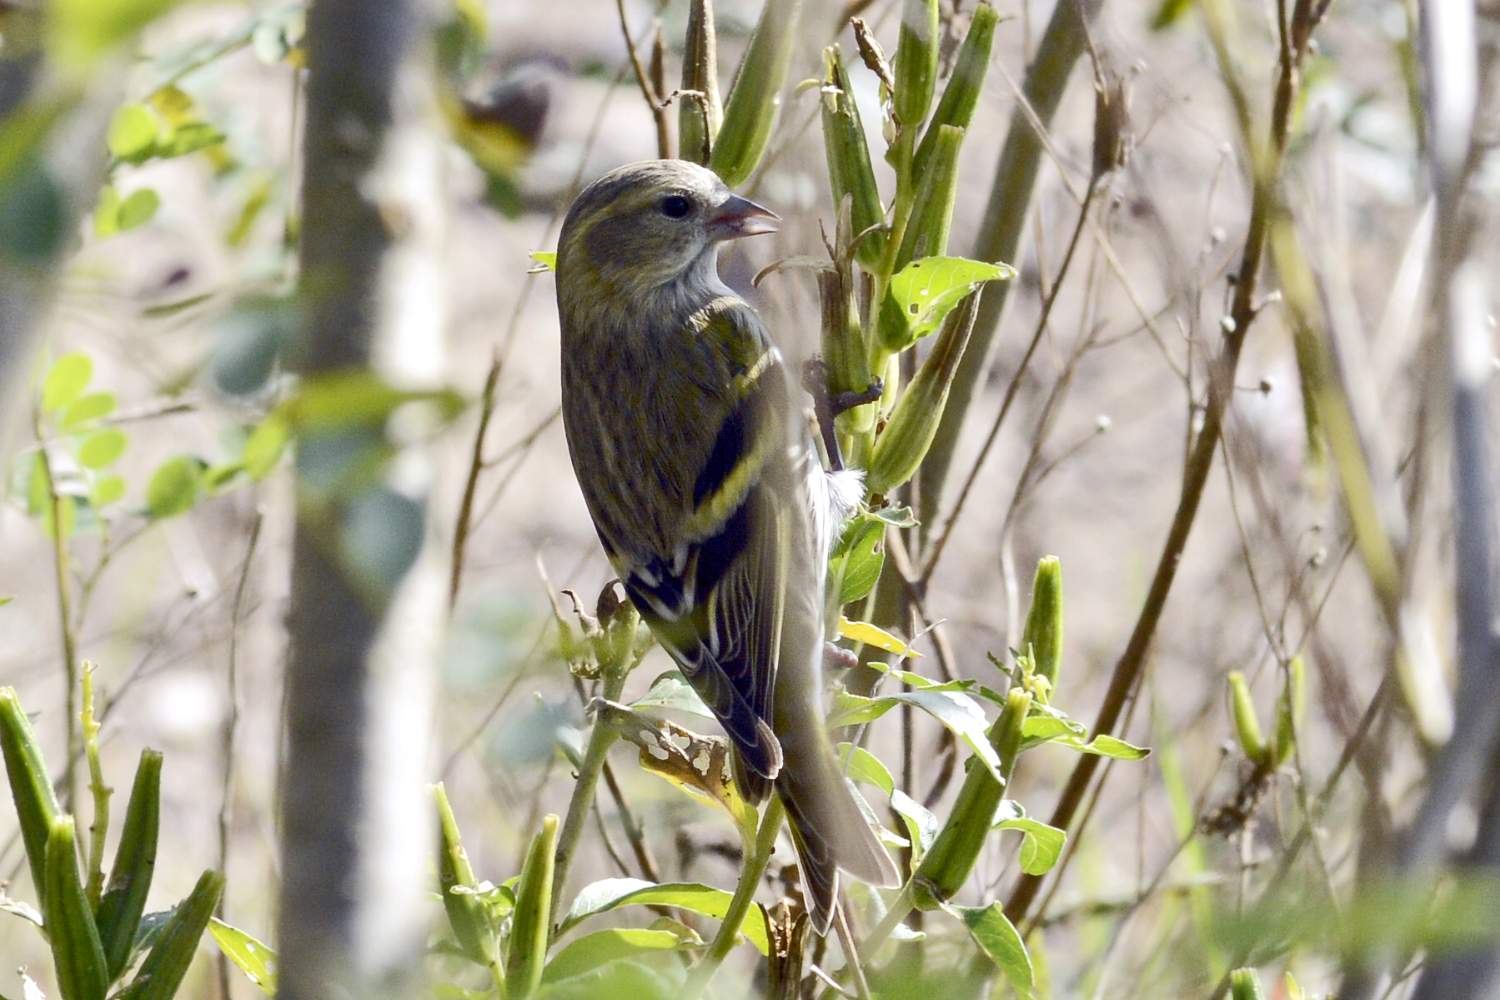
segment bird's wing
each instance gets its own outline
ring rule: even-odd
[[[790,552],[806,514],[795,506],[802,490],[788,490],[790,397],[785,369],[752,310],[739,300],[724,299],[698,316],[699,336],[722,348],[730,373],[710,448],[694,473],[690,501],[683,515],[676,552],[624,567],[624,583],[638,609],[733,741],[745,765],[762,779],[774,778],[781,767],[781,748],[771,728]],[[763,798],[768,785],[751,775],[737,775],[748,798]]]

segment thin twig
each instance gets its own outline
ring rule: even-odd
[[[1090,177],[1075,224],[1050,294],[1045,298],[1030,341],[1010,380],[999,411],[988,432],[978,455],[965,477],[952,510],[945,522],[942,532],[935,541],[918,578],[924,584],[930,581],[980,473],[996,441],[1032,359],[1047,329],[1047,324],[1080,240],[1098,184],[1099,177]]]
[[[450,563],[448,609],[450,617],[456,604],[462,578],[468,542],[472,525],[474,501],[483,464],[482,460],[488,429],[496,408],[496,391],[503,366],[499,351],[493,352],[481,395],[479,419],[472,446],[469,466],[456,520]]]
[[[642,96],[652,116],[656,133],[658,156],[664,159],[671,157],[671,142],[662,95],[657,93],[639,57],[629,29],[624,0],[616,0],[618,20],[631,67]]]
[[[221,801],[218,816],[218,871],[227,876],[230,832],[235,784],[234,752],[240,713],[238,698],[238,653],[243,604],[264,519],[264,511],[258,506],[254,513],[245,553],[231,606],[226,682],[227,712],[221,735]],[[229,960],[221,949],[217,957],[217,978],[221,1000],[231,1000]],[[216,915],[223,920],[226,902],[221,893],[216,909]]]
[[[1311,0],[1298,0],[1296,19],[1301,23],[1300,46],[1283,51],[1265,153],[1251,157],[1255,168],[1251,217],[1221,352],[1211,374],[1202,428],[1191,449],[1177,508],[1145,602],[1125,648],[1115,666],[1092,731],[1111,732],[1144,673],[1149,649],[1169,596],[1212,466],[1228,403],[1234,391],[1234,375],[1246,336],[1258,312],[1257,294],[1261,264],[1268,241],[1276,182],[1290,133],[1299,66],[1311,27]],[[1071,826],[1101,759],[1087,754],[1076,763],[1049,822],[1064,830]],[[1041,876],[1022,875],[1006,905],[1006,912],[1014,924],[1024,919],[1041,885]],[[1224,77],[1232,76],[1226,57],[1220,59]],[[1246,133],[1253,150],[1261,148],[1251,133]],[[1081,826],[1069,833],[1076,838],[1081,834]]]

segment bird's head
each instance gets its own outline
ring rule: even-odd
[[[611,171],[588,186],[572,204],[560,235],[557,266],[559,290],[570,294],[622,296],[626,302],[687,278],[712,278],[720,242],[776,231],[777,215],[751,201],[734,194],[715,173],[702,166],[683,160],[656,160],[630,164]]]

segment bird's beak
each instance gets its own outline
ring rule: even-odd
[[[768,209],[740,196],[730,195],[726,200],[720,203],[707,225],[714,240],[727,240],[756,235],[778,232],[779,216]]]

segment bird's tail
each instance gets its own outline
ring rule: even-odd
[[[807,738],[808,747],[788,752],[787,761],[774,784],[786,810],[799,861],[805,899],[814,930],[821,936],[829,931],[837,901],[839,869],[876,887],[894,887],[900,884],[899,871],[855,801],[854,794],[837,763],[826,736],[818,730]]]

